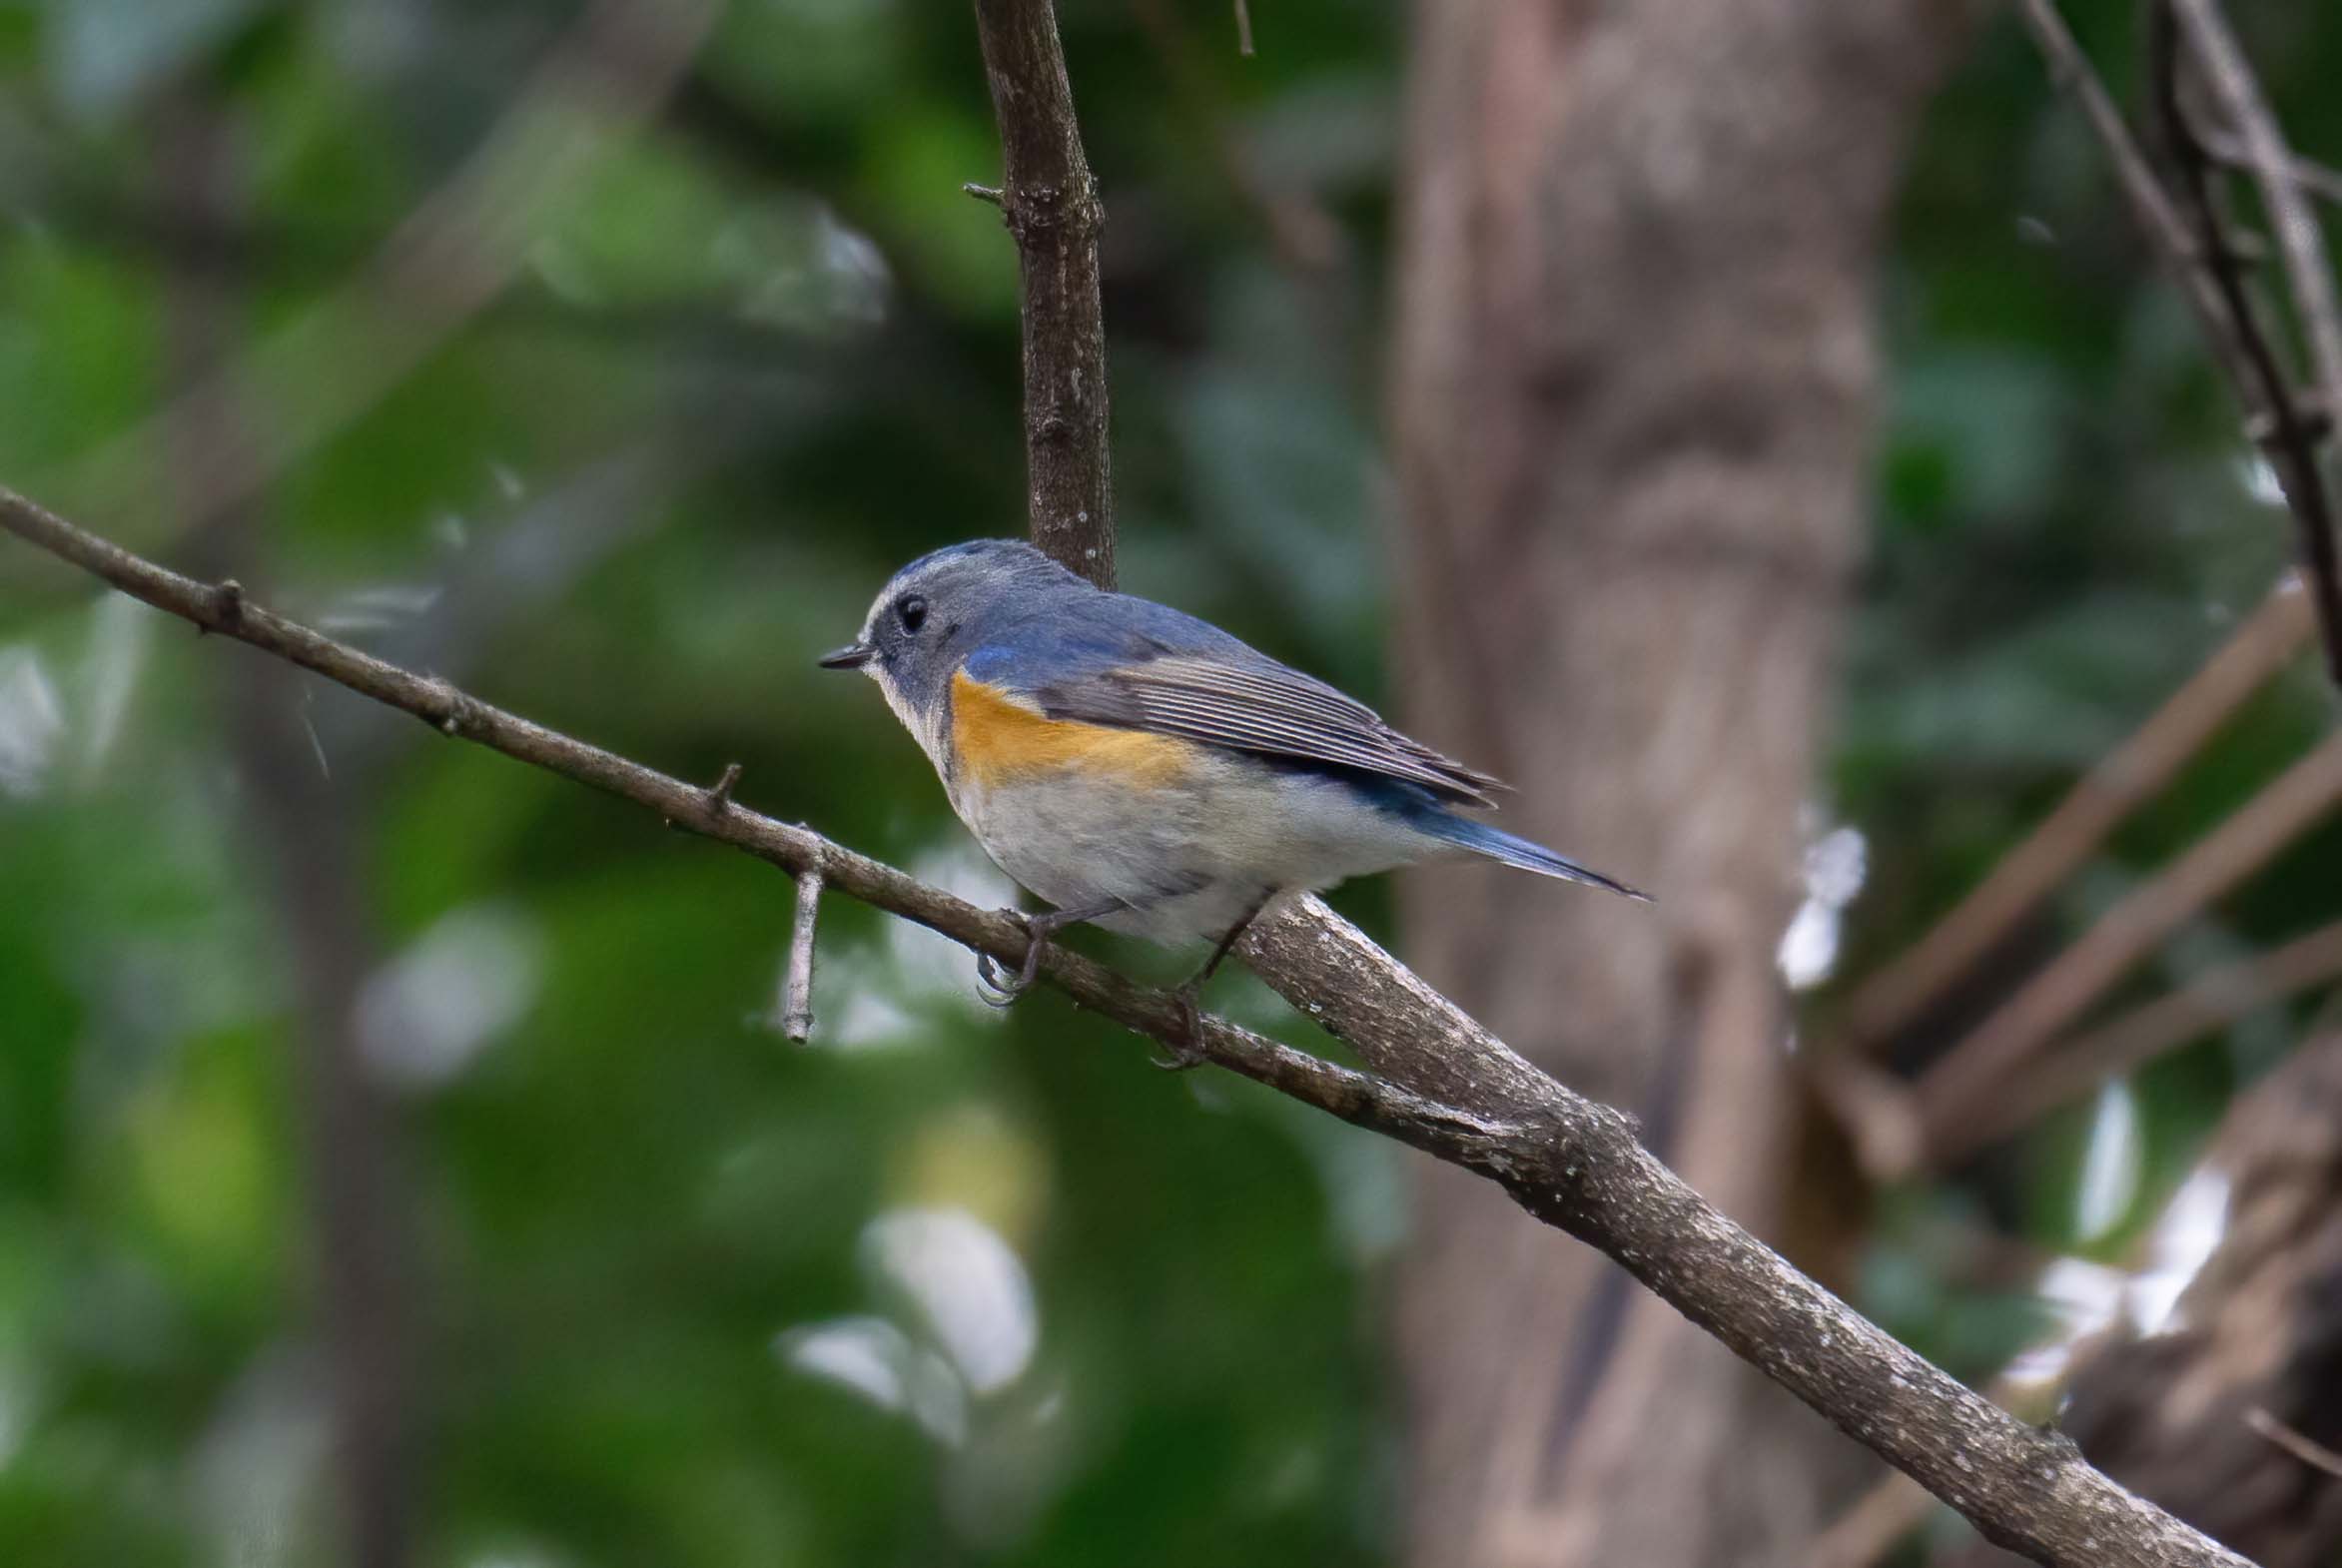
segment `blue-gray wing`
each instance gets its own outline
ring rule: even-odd
[[[1457,763],[1391,728],[1376,713],[1336,689],[1244,648],[1241,654],[1171,652],[1094,669],[1035,687],[1034,694],[1047,716],[1166,734],[1304,765],[1353,770],[1416,785],[1446,803],[1489,806],[1500,781]]]

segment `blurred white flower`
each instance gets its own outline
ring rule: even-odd
[[[443,917],[368,981],[357,1004],[358,1036],[369,1063],[388,1080],[414,1088],[434,1087],[457,1076],[482,1049],[525,1015],[540,989],[544,959],[542,939],[532,924],[512,910],[496,906],[472,906]]]
[[[879,1408],[908,1414],[945,1446],[957,1446],[967,1438],[966,1394],[951,1366],[932,1351],[915,1346],[896,1325],[875,1316],[851,1316],[785,1330],[774,1338],[774,1352],[787,1366],[857,1392]]]
[[[964,1210],[905,1208],[881,1214],[864,1230],[863,1245],[866,1261],[885,1280],[907,1294],[974,1393],[989,1395],[1015,1380],[1031,1362],[1038,1342],[1037,1310],[1030,1280],[1018,1255],[999,1234]]]
[[[43,788],[64,729],[63,713],[55,685],[38,655],[27,645],[0,648],[0,793],[29,799]]]

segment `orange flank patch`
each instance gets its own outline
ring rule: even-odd
[[[1141,731],[1047,718],[961,670],[953,675],[953,740],[958,769],[971,781],[985,785],[1055,769],[1079,767],[1144,783],[1165,782],[1187,770],[1192,748],[1184,741]]]

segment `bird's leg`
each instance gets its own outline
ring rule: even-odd
[[[1275,894],[1275,888],[1264,888],[1236,922],[1221,937],[1200,969],[1173,991],[1185,1023],[1185,1041],[1169,1047],[1170,1057],[1157,1059],[1157,1065],[1169,1071],[1183,1071],[1199,1065],[1205,1060],[1201,1047],[1201,1016],[1199,1002],[1201,991],[1246,929],[1259,915]]]
[[[977,964],[983,999],[990,1005],[1003,1010],[1018,1001],[1037,981],[1042,955],[1056,933],[1064,928],[1121,912],[1130,906],[1121,899],[1106,899],[1093,904],[1032,915],[1007,910],[1025,925],[1031,938],[1023,961],[1015,976],[1008,976],[990,954],[979,953]]]

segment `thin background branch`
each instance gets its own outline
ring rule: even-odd
[[[2342,415],[2342,313],[2322,232],[2296,177],[2294,157],[2226,19],[2215,0],[2169,0],[2201,68],[2205,84],[2238,138],[2272,225],[2309,354],[2316,403],[2328,424]],[[2335,548],[2330,517],[2324,562],[2327,575],[2332,576]]]
[[[514,103],[457,171],[427,197],[357,272],[256,347],[184,392],[169,406],[75,460],[56,481],[60,490],[104,515],[152,515],[150,486],[172,452],[213,421],[222,402],[269,412],[267,426],[250,430],[251,450],[188,473],[171,513],[198,529],[253,498],[289,466],[375,406],[506,290],[524,265],[547,217],[611,143],[651,116],[680,80],[721,10],[720,0],[596,0],[517,93]]]
[[[2134,1072],[2160,1056],[2304,992],[2342,978],[2342,921],[2334,921],[2267,952],[2203,973],[2181,988],[2061,1045],[2028,1073],[2020,1075],[1979,1115],[1937,1129],[1928,1150],[1940,1170],[2094,1090],[2103,1082]]]
[[[2158,49],[2157,89],[2164,132],[2188,190],[2185,199],[2173,198],[2134,139],[2118,107],[2049,0],[2022,0],[2021,13],[2059,84],[2075,95],[2143,229],[2194,309],[2211,351],[2245,413],[2246,432],[2269,457],[2296,520],[2303,567],[2317,617],[2330,676],[2342,686],[2342,568],[2332,492],[2318,453],[2342,383],[2342,328],[2333,328],[2331,275],[2305,278],[2303,269],[2324,267],[2312,217],[2308,236],[2295,232],[2287,217],[2307,214],[2301,192],[2289,176],[2290,160],[2265,113],[2238,126],[2263,184],[2309,328],[2329,401],[2321,412],[2305,407],[2293,392],[2243,280],[2241,258],[2227,233],[2200,165],[2208,162],[2176,111],[2178,50]],[[2227,43],[2217,64],[2230,114],[2262,102],[2210,0],[2170,0],[2187,8],[2187,28],[2200,50],[2208,38]],[[2158,36],[2169,28],[2168,16],[2159,0],[2152,12]]]
[[[2166,158],[2176,168],[2180,183],[2180,206],[2189,225],[2198,262],[2219,293],[2242,352],[2249,381],[2236,390],[2248,413],[2247,432],[2258,441],[2297,520],[2305,577],[2327,647],[2329,670],[2342,682],[2342,566],[2338,566],[2334,496],[2319,450],[2331,433],[2331,404],[2322,410],[2296,393],[2274,337],[2259,319],[2246,250],[2230,229],[2217,163],[2203,147],[2186,105],[2188,58],[2173,7],[2158,3],[2149,10],[2157,125]],[[2279,175],[2289,207],[2302,210],[2301,193]],[[2252,106],[2259,103],[2247,72],[2239,91]],[[2322,278],[2325,310],[2331,311],[2331,280]],[[2245,149],[2256,162],[2268,155],[2254,142]],[[2304,302],[2318,291],[2304,286]],[[2313,265],[2324,266],[2321,250]]]
[[[2256,1406],[2245,1411],[2243,1418],[2247,1426],[2309,1467],[2337,1479],[2342,1479],[2342,1453],[2316,1442],[2285,1423],[2264,1407]]]
[[[2118,978],[2207,903],[2227,892],[2304,832],[2342,807],[2342,732],[2337,732],[2297,762],[2180,858],[2110,909],[2086,934],[2025,984],[1923,1075],[1914,1090],[1932,1142],[1984,1112],[2005,1089],[2011,1074],[2070,1025]]]
[[[2002,855],[1988,876],[1900,957],[1870,973],[1847,1000],[1842,1029],[1848,1047],[1874,1051],[1907,1027],[1997,946],[2042,899],[2089,858],[2129,813],[2165,786],[2242,704],[2293,658],[2312,631],[2313,617],[2297,578],[2289,571],[2213,656],[2138,729],[2100,760],[2022,841]]]

